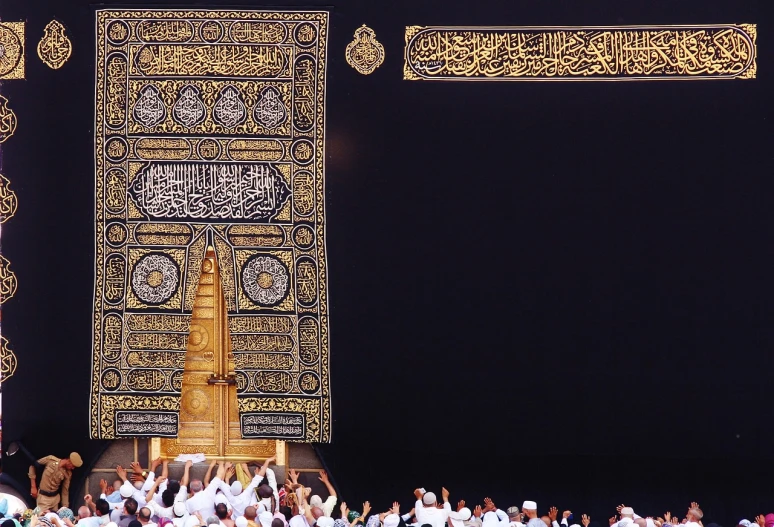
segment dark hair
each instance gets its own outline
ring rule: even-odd
[[[146,521],[150,520],[152,513],[152,511],[147,507],[143,507],[139,509],[139,513],[138,514],[141,519]],[[143,511],[147,511],[147,513],[145,512]]]
[[[167,489],[172,491],[174,493],[172,494],[177,494],[180,490],[181,486],[179,481],[175,480],[170,480],[172,481],[168,481],[167,488]]]
[[[136,499],[129,497],[124,502],[124,507],[129,515],[136,515],[137,510],[139,505]]]
[[[289,506],[285,505],[281,506],[280,505],[279,511],[285,516],[286,520],[289,520],[292,516],[292,510]]]
[[[257,512],[256,507],[252,506],[249,506],[245,508],[244,513],[244,517],[249,520],[255,520],[257,516]]]
[[[175,498],[175,493],[168,487],[162,494],[162,502],[165,507],[173,507]]]
[[[273,491],[269,485],[265,484],[261,484],[256,490],[256,492],[260,498],[264,499],[265,498],[269,498],[273,496]]]
[[[218,503],[215,508],[215,511],[218,518],[222,520],[227,518],[228,516],[228,508],[226,504],[224,503]]]
[[[284,523],[281,519],[277,518],[274,518],[272,521],[271,527],[284,527]]]
[[[129,522],[128,527],[142,527],[142,524],[136,519]]]
[[[16,525],[14,521],[10,519],[7,519],[0,524],[0,527],[15,527],[15,525]]]
[[[101,498],[96,501],[95,507],[96,505],[96,510],[102,515],[106,515],[110,513],[110,504],[105,500]]]

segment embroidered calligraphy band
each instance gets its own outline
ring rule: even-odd
[[[728,25],[613,27],[406,27],[404,80],[651,80],[756,78],[756,24]]]
[[[0,24],[0,80],[25,79],[25,22],[4,22]]]
[[[191,326],[192,314],[208,247],[216,252],[230,338],[229,358],[234,364],[242,438],[329,442],[331,435],[326,249],[325,244],[324,177],[325,88],[328,22],[327,12],[144,10],[98,10],[96,24],[96,195],[96,252],[90,428],[92,438],[175,437],[182,422],[180,397],[187,352],[207,344],[200,328]]]

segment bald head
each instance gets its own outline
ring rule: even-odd
[[[91,513],[90,514],[90,509],[86,506],[81,506],[78,510],[78,518],[81,519],[90,517]]]
[[[256,507],[252,506],[249,506],[245,508],[244,513],[244,517],[248,520],[255,520],[257,515],[257,511]]]
[[[547,516],[542,516],[541,519],[546,525],[548,527],[552,527],[552,524],[550,518]]]
[[[645,518],[638,518],[634,520],[634,523],[639,527],[647,527],[647,522]]]
[[[203,484],[201,480],[195,479],[190,482],[190,491],[194,494],[203,490]]]
[[[318,507],[313,507],[312,510],[313,518],[318,519],[323,516],[324,516],[324,512],[322,508]]]

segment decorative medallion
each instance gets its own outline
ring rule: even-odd
[[[281,302],[286,296],[289,290],[290,282],[288,270],[278,259],[266,256],[258,256],[250,260],[243,269],[242,278],[243,288],[252,301],[262,306],[273,306]]]
[[[14,375],[17,367],[17,359],[12,349],[10,348],[8,340],[4,337],[0,336],[0,384]]]
[[[8,22],[4,23],[0,23],[0,79],[25,79],[24,45],[25,29],[25,22]]]
[[[265,127],[271,129],[283,124],[287,120],[288,114],[286,107],[279,92],[276,88],[270,86],[263,89],[259,100],[254,109],[254,118],[256,122]]]
[[[157,87],[149,84],[140,91],[140,95],[133,109],[133,115],[135,120],[148,128],[152,128],[164,121],[167,116],[167,110],[165,105],[161,98],[161,95]]]
[[[10,181],[1,174],[0,175],[0,223],[4,223],[15,215],[18,203],[16,194],[10,187]]]
[[[64,26],[56,20],[52,20],[44,29],[44,35],[38,44],[37,49],[38,55],[41,60],[52,69],[59,69],[70,57],[72,53],[72,44],[70,40],[66,35]]]
[[[354,34],[354,40],[348,44],[345,53],[348,64],[361,74],[366,75],[370,74],[383,63],[385,56],[385,51],[383,45],[376,40],[374,31],[364,24],[361,28],[357,29]]]
[[[0,96],[0,143],[4,142],[14,134],[17,126],[17,119],[15,113],[8,107],[8,99],[1,95]]]
[[[238,90],[234,87],[229,85],[223,88],[218,96],[213,109],[213,118],[215,122],[226,128],[233,128],[243,123],[247,116],[247,110]]]
[[[200,97],[200,91],[196,86],[188,85],[183,88],[173,108],[173,117],[175,121],[189,128],[193,127],[201,123],[204,119],[206,115],[206,109]]]
[[[0,304],[4,303],[9,299],[13,297],[17,289],[17,280],[16,276],[10,268],[10,261],[5,258],[4,256],[0,255]]]
[[[140,259],[136,264],[132,273],[132,288],[138,298],[149,304],[162,304],[171,298],[178,288],[179,278],[179,269],[173,260],[166,255],[158,254],[148,254]]]

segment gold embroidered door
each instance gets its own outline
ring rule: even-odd
[[[216,254],[212,246],[208,246],[202,265],[201,274],[196,293],[186,353],[181,395],[178,438],[161,438],[158,455],[172,459],[179,454],[203,453],[209,458],[221,458],[233,460],[247,460],[262,459],[284,452],[284,443],[273,440],[241,439],[234,363],[228,326],[227,310],[222,288]]]

